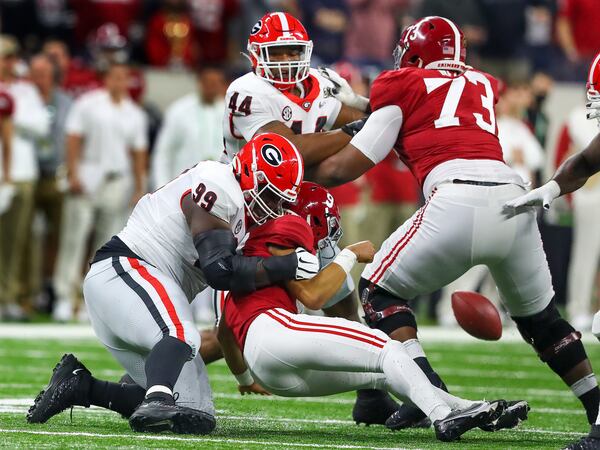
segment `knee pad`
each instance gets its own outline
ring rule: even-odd
[[[384,289],[361,277],[359,284],[359,288],[361,303],[365,314],[364,319],[369,327],[379,329],[389,335],[396,329],[408,326],[416,329],[417,325],[413,312],[407,301],[395,296]]]
[[[562,376],[579,363],[587,358],[585,350],[581,341],[581,334],[572,327],[560,314],[552,300],[549,305],[541,312],[527,317],[513,317],[518,329],[522,336],[536,351],[541,360],[546,363],[558,374]]]

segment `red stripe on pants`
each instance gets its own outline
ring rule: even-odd
[[[285,327],[295,331],[299,331],[319,333],[331,334],[340,336],[345,337],[359,341],[372,345],[378,348],[383,348],[382,344],[365,339],[360,337],[330,329],[304,328],[287,323],[286,321],[268,311],[264,313],[281,324]]]
[[[151,275],[145,267],[141,265],[137,259],[131,258],[127,258],[133,269],[135,269],[140,275],[143,278],[151,284],[159,296],[176,330],[176,334],[178,339],[185,342],[184,331],[183,327],[178,317],[175,309],[164,287],[157,278]]]

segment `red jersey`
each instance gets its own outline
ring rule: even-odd
[[[282,308],[294,314],[298,313],[296,302],[281,285],[272,285],[246,295],[236,295],[230,294],[225,304],[225,319],[233,333],[240,347],[243,348],[248,329],[253,320],[262,313],[268,310],[276,308]],[[285,248],[293,248],[302,247],[309,251],[313,252],[313,235],[312,230],[305,220],[298,216],[289,214],[273,220],[269,220],[264,224],[251,230],[243,249],[243,255],[267,257],[272,256],[268,249],[269,245],[273,245]]]
[[[14,101],[12,95],[8,91],[3,89],[0,84],[0,118],[11,117],[14,112]]]
[[[416,68],[404,68],[399,70],[385,71],[374,81],[370,95],[371,109],[375,111],[386,106],[395,105],[402,109],[403,122],[395,147],[396,152],[422,185],[429,172],[439,164],[456,159],[480,159],[503,161],[502,150],[498,140],[494,106],[498,98],[498,81],[488,74],[470,69],[461,74],[454,74],[449,72]]]

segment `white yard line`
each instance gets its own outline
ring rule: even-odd
[[[273,441],[246,440],[226,438],[212,438],[208,437],[198,438],[191,437],[187,438],[172,436],[165,436],[138,434],[111,434],[80,432],[55,432],[45,431],[23,430],[0,429],[0,433],[43,435],[48,436],[71,436],[100,438],[104,439],[109,438],[121,438],[128,437],[137,440],[162,441],[191,442],[204,442],[225,443],[255,445],[282,447],[323,448],[330,448],[380,450],[403,450],[398,448],[363,446],[352,445],[334,444],[300,443]]]

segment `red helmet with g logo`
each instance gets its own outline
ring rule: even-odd
[[[247,48],[254,71],[257,76],[267,81],[283,85],[293,85],[309,77],[310,62],[313,44],[301,22],[290,14],[281,12],[273,12],[265,15],[253,26],[248,41]],[[297,47],[298,59],[287,61],[274,61],[272,57],[271,52],[275,47]]]
[[[273,133],[263,133],[255,136],[246,144],[234,158],[232,163],[235,174],[243,193],[246,210],[255,223],[261,224],[269,219],[280,217],[283,213],[283,203],[296,201],[304,173],[302,156],[291,142],[283,136]]]
[[[287,206],[290,210],[306,220],[313,230],[314,238],[314,248],[321,251],[329,247],[332,251],[342,235],[342,231],[339,210],[335,202],[333,195],[325,188],[315,183],[304,181],[301,185],[297,200]]]
[[[414,67],[429,69],[465,71],[466,43],[463,33],[451,20],[438,16],[429,16],[421,19],[404,30],[394,52],[395,68]]]
[[[595,57],[590,67],[588,75],[588,79],[586,84],[588,100],[592,101],[596,101],[600,100],[600,52]]]

